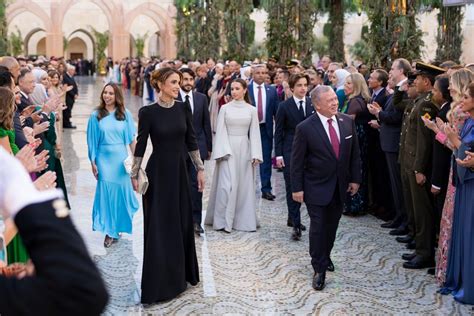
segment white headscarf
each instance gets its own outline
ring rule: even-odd
[[[43,105],[48,99],[48,97],[46,89],[41,83],[41,79],[45,76],[47,76],[47,72],[44,70],[40,68],[35,68],[32,70],[32,74],[34,75],[36,83],[34,91],[29,95],[30,98],[35,105]]]
[[[339,69],[334,72],[334,76],[337,78],[337,82],[335,87],[337,91],[340,90],[344,89],[345,80],[350,74],[347,70],[343,69]]]

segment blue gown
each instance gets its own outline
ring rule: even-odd
[[[457,169],[456,190],[454,210],[454,217],[451,244],[449,252],[445,286],[441,291],[442,294],[451,293],[457,301],[468,304],[474,304],[474,172],[458,165]],[[471,118],[466,121],[461,133],[462,145],[458,151],[459,158],[464,159],[466,150],[474,151],[474,120]]]
[[[138,210],[139,204],[132,187],[130,177],[125,168],[123,162],[128,157],[127,146],[134,141],[135,133],[135,126],[131,113],[126,109],[126,119],[122,121],[117,120],[115,116],[115,111],[100,120],[97,119],[97,111],[93,112],[89,118],[87,130],[87,139],[89,160],[96,163],[98,171],[98,178],[93,207],[93,230],[102,232],[113,238],[119,238],[119,233],[132,233],[132,221],[134,213]]]

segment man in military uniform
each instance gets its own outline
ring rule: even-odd
[[[429,177],[431,174],[433,134],[430,130],[426,128],[423,122],[422,117],[432,120],[437,116],[438,110],[436,106],[431,100],[431,92],[436,76],[444,72],[444,69],[432,65],[421,63],[416,63],[416,78],[414,82],[418,95],[408,119],[404,141],[403,161],[407,172],[414,215],[416,252],[404,255],[403,259],[408,261],[403,264],[404,268],[413,269],[420,269],[434,266],[435,232],[435,227],[432,196],[430,192],[431,186]]]
[[[107,292],[98,270],[91,259],[83,241],[70,219],[69,212],[65,201],[61,198],[62,194],[59,190],[37,191],[25,169],[16,159],[0,148],[0,210],[3,218],[12,217],[16,225],[34,266],[34,270],[28,269],[26,275],[15,277],[0,276],[0,315],[100,315],[105,308],[108,298]]]

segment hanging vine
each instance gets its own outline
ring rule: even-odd
[[[0,0],[0,56],[4,56],[7,55],[8,51],[8,40],[7,27],[6,10],[7,4],[7,0]]]
[[[459,63],[462,52],[462,46],[463,36],[461,23],[463,19],[463,7],[457,6],[445,7],[441,5],[437,18],[438,18],[438,23],[437,42],[438,46],[436,52],[436,61],[443,62],[441,61],[451,60]]]

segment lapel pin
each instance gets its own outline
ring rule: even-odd
[[[338,120],[342,122],[344,120],[342,118],[338,118],[340,119]]]

